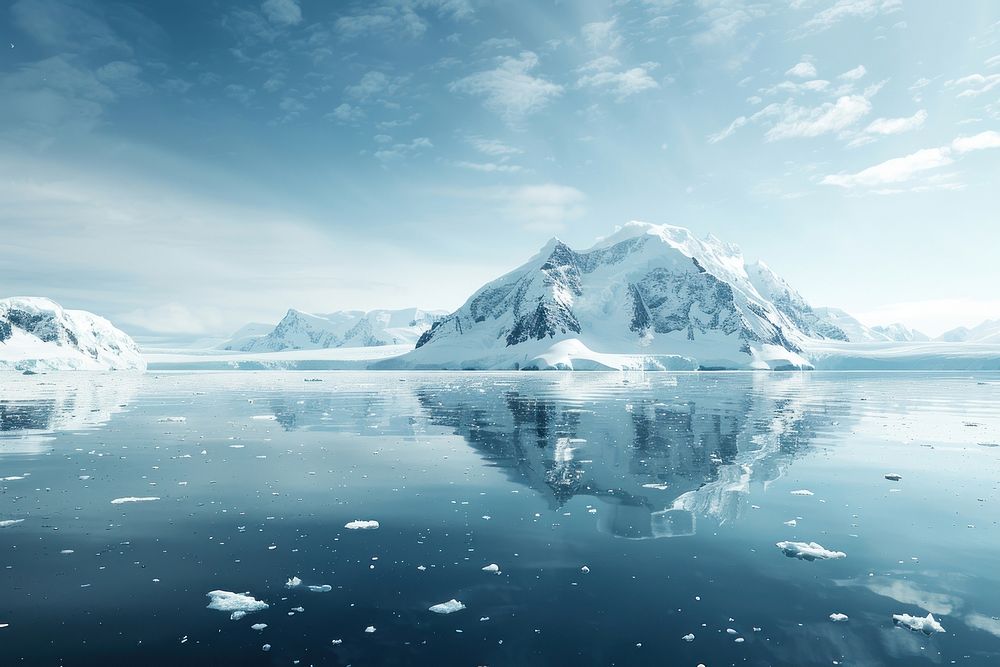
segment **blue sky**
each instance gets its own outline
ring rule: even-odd
[[[950,3],[910,0],[623,0],[566,2],[478,0],[373,0],[359,3],[294,0],[119,3],[78,0],[20,0],[0,5],[0,232],[0,267],[5,293],[40,295],[106,315],[132,333],[221,334],[251,320],[276,321],[288,307],[323,312],[346,308],[401,307],[454,308],[485,281],[523,262],[554,234],[581,249],[630,219],[680,225],[739,244],[749,258],[763,258],[816,305],[838,305],[873,323],[900,320],[933,333],[1000,315],[1000,222],[1000,3],[989,0]]]

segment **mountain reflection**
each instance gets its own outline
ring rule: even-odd
[[[679,376],[675,382],[632,385],[613,378],[602,391],[592,392],[584,400],[572,394],[563,396],[548,383],[519,383],[516,388],[497,387],[497,391],[472,391],[427,385],[417,389],[417,397],[433,426],[444,427],[458,435],[512,479],[540,493],[556,511],[577,495],[600,500],[599,527],[610,534],[637,539],[694,534],[699,516],[723,524],[736,521],[747,507],[752,487],[762,487],[779,476],[795,457],[807,449],[819,425],[830,421],[829,413],[799,379],[746,375],[734,393],[732,381],[724,393],[699,376]]]

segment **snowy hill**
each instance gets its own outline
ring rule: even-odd
[[[813,339],[844,341],[849,337],[843,330],[814,311],[796,291],[761,263],[747,265],[739,249],[710,236],[702,241],[681,227],[632,222],[586,251],[578,252],[555,238],[525,265],[483,286],[457,311],[439,321],[419,339],[415,351],[374,365],[381,368],[615,368],[626,367],[679,369],[718,368],[749,369],[809,368],[803,347]]]
[[[218,345],[217,349],[237,350],[241,350],[255,341],[267,335],[274,329],[275,325],[271,324],[251,322],[245,325],[231,335],[230,339]]]
[[[963,343],[1000,343],[1000,319],[995,320],[987,320],[973,328],[959,327],[946,332],[937,338],[938,341]]]
[[[445,315],[444,311],[426,311],[414,308],[399,310],[341,311],[328,314],[311,314],[291,308],[277,325],[262,333],[251,331],[246,327],[237,332],[232,340],[222,346],[223,349],[247,352],[268,352],[336,348],[354,348],[393,345],[406,345],[413,346],[422,334],[429,329],[436,318]]]
[[[0,370],[145,370],[145,363],[135,342],[105,319],[85,311],[65,309],[50,299],[38,297],[14,297],[0,300]]]

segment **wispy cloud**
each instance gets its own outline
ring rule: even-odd
[[[951,165],[961,156],[970,152],[1000,147],[1000,133],[993,131],[986,131],[973,136],[955,138],[949,145],[932,148],[922,149],[905,156],[891,159],[854,173],[844,173],[825,176],[820,182],[825,185],[833,185],[848,189],[873,189],[906,184],[927,172]],[[886,193],[901,191],[896,188],[889,188]]]
[[[628,69],[622,69],[618,59],[608,56],[595,59],[578,70],[581,74],[577,81],[577,87],[588,87],[610,91],[618,101],[622,101],[632,95],[659,87],[657,81],[650,75],[649,70],[656,66],[652,62]]]
[[[868,20],[880,15],[886,15],[898,11],[902,8],[902,0],[839,0],[831,6],[819,12],[803,25],[802,36],[827,30],[848,19],[861,19]]]
[[[525,51],[515,57],[502,57],[495,68],[478,72],[453,82],[448,87],[453,92],[469,94],[483,99],[483,105],[489,110],[499,115],[509,123],[517,123],[525,117],[546,107],[554,99],[563,93],[563,87],[531,73],[538,65],[539,59],[535,52]]]

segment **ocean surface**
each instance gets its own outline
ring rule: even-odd
[[[1000,665],[1000,374],[894,373],[497,373],[241,372],[196,373],[2,375],[0,381],[0,662],[4,665],[677,665]],[[930,614],[944,631],[914,632],[898,620]],[[378,528],[346,528],[354,521],[378,521]]]

